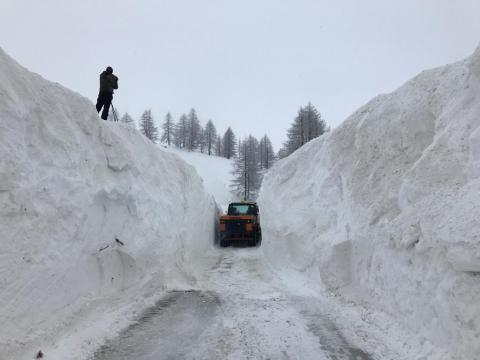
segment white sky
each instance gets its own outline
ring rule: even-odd
[[[310,101],[318,108],[331,127],[336,126],[357,108],[379,93],[390,92],[422,70],[459,60],[471,54],[480,42],[480,0],[474,0],[254,0],[26,0],[0,0],[0,46],[23,65],[49,79],[61,83],[95,101],[98,90],[98,75],[109,64],[121,80],[113,101],[122,113],[128,111],[136,120],[145,109],[151,108],[157,122],[161,123],[167,110],[173,113],[176,121],[183,112],[195,107],[203,124],[211,118],[222,134],[230,124],[237,135],[244,136],[250,133],[258,137],[267,132],[277,149],[284,140],[286,131],[300,107]]]

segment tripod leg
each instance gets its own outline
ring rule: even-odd
[[[113,117],[114,122],[118,122],[118,118],[114,107],[112,102],[111,105],[111,106]]]

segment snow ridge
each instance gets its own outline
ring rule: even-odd
[[[111,320],[128,321],[128,316],[119,316],[115,309],[128,309],[130,316],[145,305],[148,299],[155,296],[153,289],[171,286],[178,288],[191,286],[196,280],[196,273],[213,261],[197,256],[212,246],[214,233],[215,205],[211,196],[206,193],[195,170],[180,159],[155,147],[137,132],[121,125],[101,121],[90,101],[57,84],[51,83],[23,68],[0,48],[0,243],[2,249],[0,257],[0,358],[31,358],[34,349],[42,348],[52,358],[73,358],[72,354],[94,348],[106,331],[114,333],[93,321],[83,331],[85,343],[79,344],[69,343],[68,352],[64,355],[58,341],[59,335],[75,327],[82,334],[79,313],[84,318],[99,311],[105,312],[100,316],[90,316],[106,323]]]
[[[480,306],[477,300],[480,295],[480,221],[480,46],[473,56],[464,61],[422,73],[391,94],[378,96],[353,114],[337,129],[308,144],[278,164],[266,175],[259,200],[263,211],[263,224],[265,233],[264,250],[270,261],[278,267],[287,265],[293,270],[306,273],[314,279],[321,280],[325,289],[390,315],[410,333],[421,335],[409,339],[406,346],[417,346],[412,353],[431,359],[474,359],[480,351]],[[282,204],[290,204],[286,210]]]

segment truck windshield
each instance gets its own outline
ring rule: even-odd
[[[228,215],[256,215],[256,209],[254,205],[244,204],[231,204],[228,209]]]

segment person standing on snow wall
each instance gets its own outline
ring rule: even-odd
[[[113,97],[114,89],[118,89],[118,77],[113,74],[113,69],[109,66],[100,75],[100,88],[96,106],[97,112],[100,112],[103,106],[103,109],[101,117],[103,120],[107,120],[109,111]]]

